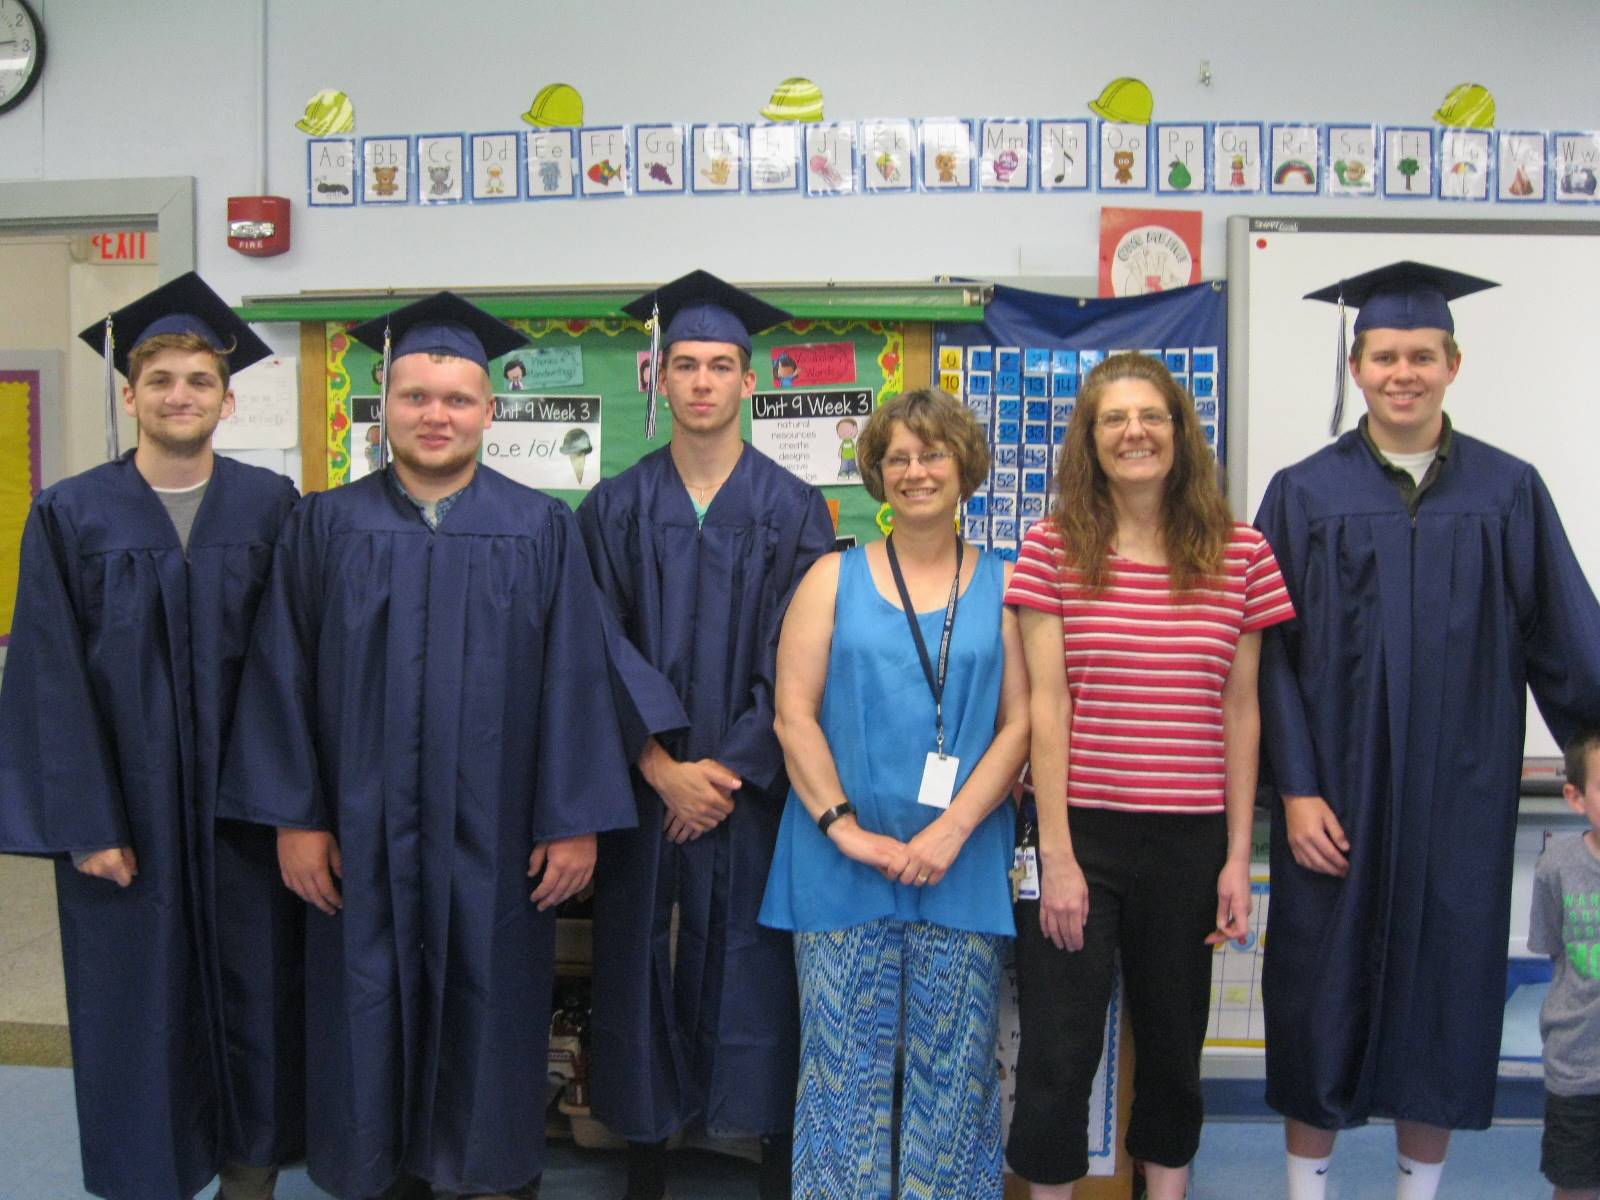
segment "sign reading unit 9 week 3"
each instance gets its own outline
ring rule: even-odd
[[[872,388],[841,388],[833,389],[792,389],[755,392],[752,401],[752,445],[805,481],[819,485],[859,484],[861,480],[857,455],[857,436],[872,412],[874,395]]]
[[[495,395],[495,420],[484,436],[482,462],[517,481],[537,489],[562,491],[589,490],[600,479],[601,425],[601,397],[597,395],[543,395],[518,393]]]

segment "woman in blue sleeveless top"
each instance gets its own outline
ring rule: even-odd
[[[857,441],[863,484],[894,508],[895,533],[887,540],[820,559],[800,584],[782,627],[776,687],[777,730],[792,784],[760,918],[765,925],[794,931],[801,998],[801,1066],[794,1131],[794,1194],[855,1200],[891,1196],[891,1115],[896,1053],[903,1036],[905,1059],[898,1167],[900,1197],[1001,1197],[1003,1176],[995,1028],[1003,939],[1014,934],[1008,873],[1013,853],[1013,811],[1007,800],[1028,749],[1027,685],[1015,615],[1001,603],[1010,568],[996,556],[960,543],[956,510],[988,474],[985,433],[965,407],[942,391],[924,389],[889,399],[873,416]]]

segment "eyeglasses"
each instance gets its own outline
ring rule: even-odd
[[[1100,414],[1095,421],[1097,428],[1110,432],[1117,432],[1125,429],[1131,420],[1137,419],[1142,428],[1149,429],[1160,428],[1171,424],[1173,420],[1171,413],[1163,409],[1149,408],[1134,412],[1116,410]]]
[[[913,462],[917,462],[926,470],[936,470],[952,460],[953,456],[948,450],[926,450],[918,455],[897,454],[885,457],[881,462],[881,467],[884,472],[898,474],[907,471]]]

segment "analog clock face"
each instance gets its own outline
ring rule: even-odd
[[[42,69],[44,53],[44,33],[36,15],[24,0],[0,0],[0,114],[21,103],[33,88]]]

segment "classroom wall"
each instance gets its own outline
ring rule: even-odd
[[[1150,196],[926,195],[824,199],[729,197],[313,211],[304,206],[306,138],[293,124],[318,88],[341,86],[355,102],[358,134],[512,130],[543,83],[568,80],[585,94],[589,122],[752,120],[781,78],[809,74],[825,91],[828,116],[1078,116],[1112,77],[1132,73],[1152,86],[1158,119],[1291,119],[1425,123],[1453,84],[1479,79],[1497,96],[1501,128],[1600,128],[1600,99],[1584,49],[1600,42],[1600,7],[1587,0],[1553,0],[1515,12],[1492,0],[1407,5],[1357,0],[1334,6],[1303,0],[1064,2],[932,0],[913,6],[857,0],[781,4],[704,0],[691,6],[479,0],[432,7],[368,0],[268,0],[268,190],[294,199],[295,250],[276,259],[248,260],[224,246],[225,197],[256,191],[258,0],[34,0],[49,35],[46,75],[33,97],[0,120],[0,181],[184,174],[198,179],[199,267],[228,298],[317,288],[645,281],[675,275],[695,263],[740,280],[923,279],[936,274],[1093,276],[1101,204],[1191,205]],[[1225,216],[1232,212],[1394,214],[1393,201],[1206,197],[1206,273],[1223,273]],[[1423,201],[1402,206],[1409,217],[1461,208]],[[1592,216],[1587,209],[1543,205],[1539,217]],[[1210,60],[1213,85],[1198,82],[1201,59]],[[1473,215],[1502,216],[1504,206],[1475,206]],[[268,331],[282,350],[291,331]]]

